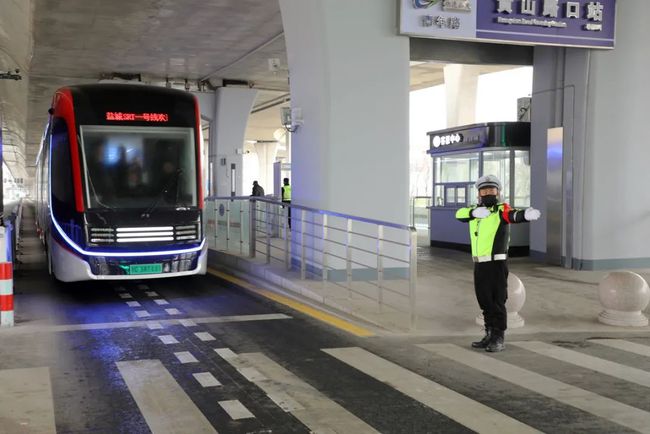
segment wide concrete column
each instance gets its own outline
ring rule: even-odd
[[[472,65],[451,64],[444,67],[444,76],[447,107],[447,128],[472,124],[475,122],[476,114],[476,107],[478,80],[480,73],[480,66]]]
[[[215,112],[211,128],[210,141],[209,163],[212,163],[214,184],[216,189],[216,196],[230,196],[232,187],[233,166],[235,175],[235,196],[249,194],[243,187],[243,152],[245,133],[248,120],[257,93],[255,89],[225,87],[217,89],[216,94]]]
[[[409,148],[408,141],[409,63],[409,42],[407,37],[396,36],[397,8],[394,0],[280,0],[289,64],[292,108],[302,109],[303,124],[292,136],[292,202],[302,205],[404,224],[408,221]]]

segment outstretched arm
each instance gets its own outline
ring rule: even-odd
[[[519,223],[534,221],[538,219],[541,215],[540,211],[534,208],[530,207],[526,209],[521,209],[511,208],[508,204],[504,204],[504,208],[502,212],[502,220],[509,224],[514,223],[514,224]]]
[[[475,218],[472,214],[472,212],[474,208],[472,207],[465,207],[467,208],[462,208],[458,209],[455,216],[457,220],[461,221],[462,222],[468,222]]]

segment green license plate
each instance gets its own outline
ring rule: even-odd
[[[149,274],[162,273],[162,264],[136,264],[129,266],[129,274],[133,275],[142,274]]]

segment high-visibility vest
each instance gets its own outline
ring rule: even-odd
[[[283,185],[282,190],[282,201],[291,201],[291,186],[289,185]]]

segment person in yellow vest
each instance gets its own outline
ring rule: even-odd
[[[507,259],[510,237],[510,224],[536,221],[541,215],[540,211],[530,207],[524,210],[512,208],[506,203],[500,202],[501,183],[495,175],[486,175],[475,181],[478,192],[478,205],[459,209],[456,213],[456,217],[459,221],[469,223],[469,228],[474,266],[474,284],[476,296],[484,317],[485,335],[481,340],[472,343],[472,347],[484,349],[489,352],[498,352],[505,349],[504,333],[507,328],[507,313],[506,309],[508,268]]]
[[[289,178],[284,178],[283,181],[283,185],[281,188],[281,198],[282,202],[291,204],[291,187],[289,183]],[[287,213],[288,211],[288,225],[290,229],[291,227],[291,207],[286,207],[288,208]]]

